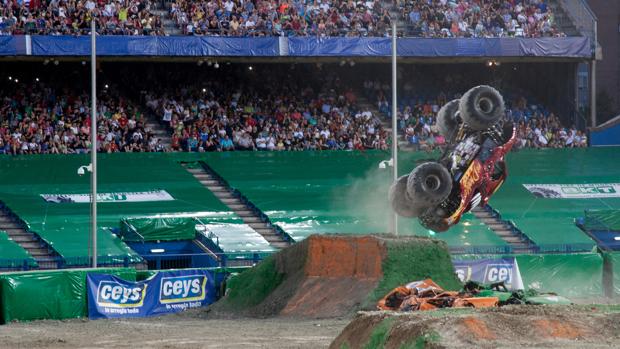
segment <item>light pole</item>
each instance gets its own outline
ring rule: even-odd
[[[97,183],[97,129],[96,106],[96,26],[94,16],[92,16],[91,21],[91,164],[90,164],[92,173],[91,178],[91,230],[92,252],[92,267],[97,269]]]
[[[391,22],[392,26],[392,156],[393,178],[394,183],[396,183],[398,176],[398,143],[397,120],[397,61],[396,18],[393,18]],[[393,211],[392,217],[393,223],[392,221],[393,233],[398,236],[398,215]]]

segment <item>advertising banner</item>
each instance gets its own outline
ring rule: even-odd
[[[87,277],[88,297],[88,311],[90,319],[109,318],[144,317],[175,312],[208,305],[215,301],[215,287],[212,273],[205,270],[178,270],[174,271],[162,271],[157,273],[149,279],[139,282],[130,282],[111,275],[89,273]]]
[[[454,260],[453,262],[456,273],[461,282],[474,281],[486,284],[491,284],[503,281],[509,290],[518,290],[524,288],[523,283],[516,259],[513,256],[512,258],[492,259],[468,260]]]
[[[620,197],[620,183],[600,183],[596,184],[523,184],[523,186],[535,196],[543,198],[583,199],[600,198],[615,198]]]
[[[141,202],[164,201],[171,201],[175,199],[165,190],[156,190],[158,191],[131,192],[97,193],[97,203],[114,202],[116,203],[121,202]],[[41,194],[41,196],[45,201],[55,203],[90,203],[90,194]]]

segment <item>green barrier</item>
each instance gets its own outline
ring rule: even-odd
[[[191,217],[146,217],[142,218],[121,219],[121,233],[124,241],[164,241],[187,240],[194,240],[196,233],[196,220]]]
[[[608,257],[611,264],[611,279],[610,277],[612,283],[614,296],[620,297],[620,252],[615,252],[610,254],[609,252]]]
[[[21,268],[25,266],[30,267],[36,267],[37,263],[31,255],[17,243],[10,239],[4,231],[0,231],[0,268]],[[23,264],[25,260],[26,265]]]
[[[609,198],[599,197],[572,199],[560,198],[544,198],[536,197],[525,188],[522,184],[582,184],[617,183],[620,176],[620,163],[617,159],[618,148],[588,148],[584,149],[558,149],[524,150],[508,153],[507,160],[509,174],[507,180],[500,189],[490,200],[489,204],[499,211],[503,218],[510,220],[537,244],[570,244],[575,243],[596,245],[585,233],[575,226],[574,220],[583,216],[585,210],[602,209],[620,210],[620,198]]]
[[[601,255],[594,253],[588,253],[584,254],[574,254],[558,255],[554,254],[544,255],[525,255],[517,256],[517,260],[524,284],[526,288],[532,288],[542,291],[556,292],[560,295],[570,298],[589,297],[598,297],[603,296],[603,288],[602,284],[603,270],[603,259]]]
[[[166,190],[175,200],[167,201],[124,202],[103,202],[98,205],[98,219],[100,227],[98,238],[99,257],[125,255],[136,261],[136,255],[116,236],[106,228],[118,227],[120,219],[183,212],[203,215],[205,222],[235,222],[240,219],[178,163],[185,157],[166,154],[99,154],[98,187],[100,193],[115,193]],[[87,256],[90,236],[89,229],[90,212],[88,203],[53,203],[44,201],[40,194],[82,194],[90,192],[89,175],[78,176],[75,169],[90,162],[88,155],[75,155],[0,156],[0,199],[61,255],[66,258]]]
[[[554,292],[565,297],[574,298],[603,297],[603,257],[596,253],[579,253],[577,254],[548,254],[507,256],[489,255],[457,255],[452,257],[457,260],[464,260],[492,258],[516,257],[520,272],[526,289],[534,289],[540,292]]]
[[[298,242],[312,234],[342,233],[353,234],[386,233],[391,221],[391,210],[385,201],[392,178],[390,169],[378,169],[379,162],[390,158],[389,153],[378,151],[362,152],[261,152],[211,153],[203,155],[205,162],[237,189],[268,216],[272,222],[277,224]],[[446,241],[449,246],[478,245],[493,245],[506,246],[504,242],[472,215],[467,215],[462,219],[468,225],[457,226],[445,233],[433,235],[419,225],[416,219],[399,219],[399,234],[427,236]],[[400,155],[400,172],[404,174],[412,170],[418,162],[439,155],[420,152],[405,152]]]
[[[136,278],[136,271],[132,268],[103,268],[94,270],[90,269],[77,269],[53,271],[25,272],[0,274],[0,323],[5,323],[13,321],[28,321],[42,319],[58,319],[79,318],[87,316],[87,304],[86,275],[90,272],[111,274],[133,282]]]
[[[585,210],[584,228],[587,230],[609,230],[620,231],[620,210]]]

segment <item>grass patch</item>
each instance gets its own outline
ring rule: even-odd
[[[258,305],[282,282],[285,275],[277,272],[274,256],[270,256],[252,268],[244,271],[240,274],[230,279],[227,284],[228,293],[224,300],[224,304],[234,309],[242,309]]]
[[[395,287],[414,281],[430,278],[440,286],[447,290],[459,290],[462,286],[455,274],[453,265],[445,242],[431,239],[418,239],[410,241],[387,241],[387,250],[388,254],[382,265],[383,271],[383,278],[376,289],[371,293],[367,302],[366,306],[374,305],[381,298]]]
[[[429,332],[417,337],[413,340],[401,346],[400,349],[423,349],[428,348],[438,343],[440,339],[440,334],[435,331],[431,331]]]
[[[375,327],[370,335],[369,341],[363,348],[369,349],[384,348],[386,342],[389,337],[389,333],[391,329],[394,318],[386,318]]]

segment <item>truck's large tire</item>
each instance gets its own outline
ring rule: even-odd
[[[448,170],[441,164],[437,162],[428,162],[418,165],[409,175],[407,185],[407,191],[410,199],[413,205],[419,207],[424,207],[428,208],[437,205],[448,197],[452,189],[452,177]]]
[[[465,123],[471,128],[475,130],[484,130],[490,127],[499,121],[505,115],[505,108],[503,98],[499,92],[492,87],[486,85],[482,85],[473,88],[466,92],[461,98],[459,104],[459,108],[460,116]]]
[[[419,221],[421,225],[427,229],[431,230],[436,233],[443,232],[447,231],[449,229],[449,225],[443,221],[444,220],[434,215],[429,211],[433,211],[429,209],[428,211],[419,216]]]
[[[437,127],[440,134],[445,137],[447,143],[451,143],[455,137],[458,129],[459,123],[458,119],[456,114],[459,109],[459,99],[454,99],[443,106],[439,111],[437,117]]]
[[[407,188],[408,176],[406,175],[400,177],[396,182],[391,185],[389,192],[389,200],[392,207],[397,214],[401,216],[411,218],[419,216],[426,208],[415,207],[411,201],[407,192]]]

